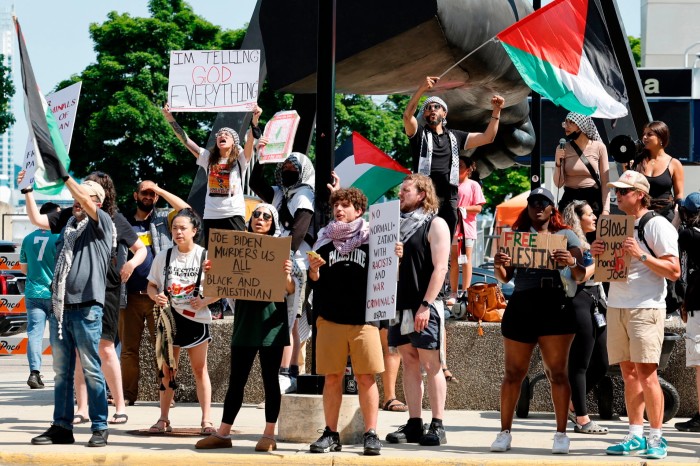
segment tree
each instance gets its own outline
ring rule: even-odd
[[[641,67],[641,42],[640,38],[629,36],[628,37],[629,44],[637,67]]]
[[[11,68],[5,65],[4,56],[0,54],[0,82],[0,134],[4,134],[7,130],[15,121],[14,115],[10,110],[11,100],[14,95],[15,91],[11,75]]]

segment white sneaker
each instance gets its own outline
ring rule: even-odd
[[[493,452],[504,452],[511,449],[512,436],[509,430],[505,430],[498,433],[495,441],[491,444],[490,451]]]
[[[278,378],[280,389],[281,394],[287,394],[296,392],[297,388],[297,383],[296,378],[289,375],[283,374],[279,374]]]
[[[555,432],[552,450],[552,454],[569,454],[570,440],[566,434],[562,432]]]

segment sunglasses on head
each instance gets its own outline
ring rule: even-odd
[[[635,191],[635,189],[631,188],[615,188],[615,192],[617,196],[618,195],[624,196],[633,191]]]
[[[552,205],[552,204],[549,200],[545,199],[538,198],[536,199],[532,199],[528,201],[528,205],[537,208],[545,208]]]
[[[261,215],[265,221],[268,221],[272,219],[272,215],[271,214],[256,210],[252,214],[254,218],[259,218]]]
[[[440,104],[434,103],[433,103],[426,105],[425,110],[426,111],[431,111],[438,110],[442,108],[443,108]]]

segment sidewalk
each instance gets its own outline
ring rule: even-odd
[[[363,457],[361,445],[343,445],[343,452],[328,454],[309,454],[307,444],[278,443],[278,450],[273,453],[255,453],[254,448],[264,425],[264,410],[248,405],[243,407],[236,421],[233,448],[228,450],[195,450],[194,445],[200,436],[148,436],[130,435],[128,431],[147,428],[159,418],[159,410],[156,402],[141,402],[127,409],[129,424],[111,427],[108,447],[102,448],[89,448],[85,446],[90,436],[89,424],[77,426],[74,431],[76,443],[72,445],[31,446],[30,439],[49,428],[53,407],[53,375],[50,358],[45,358],[43,371],[46,388],[42,390],[30,390],[27,386],[28,367],[25,357],[7,356],[0,359],[0,465],[21,464],[81,465],[154,464],[184,465],[199,464],[277,464],[332,465],[355,464],[410,465],[415,464],[516,465],[592,464],[637,465],[655,462],[643,458],[606,456],[602,451],[627,433],[626,419],[600,422],[610,429],[610,434],[602,436],[575,434],[570,427],[571,453],[567,456],[551,455],[554,421],[552,413],[531,413],[527,419],[515,419],[512,451],[505,453],[489,453],[489,447],[499,429],[499,412],[447,411],[444,419],[449,443],[440,447],[421,447],[414,444],[392,445],[385,442],[380,457]],[[664,433],[670,444],[668,459],[659,461],[665,464],[700,463],[700,434],[678,432],[673,427],[676,418],[664,426]],[[171,410],[170,418],[174,428],[198,428],[202,413],[197,404],[178,404]],[[381,439],[407,420],[407,413],[380,412],[377,432]],[[212,408],[214,424],[218,425],[222,411],[220,403]],[[424,411],[423,420],[429,422],[431,413]],[[460,385],[450,385],[448,390],[458,390]],[[110,416],[115,410],[110,406]]]

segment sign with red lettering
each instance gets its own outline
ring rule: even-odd
[[[398,258],[395,252],[395,244],[399,241],[400,215],[399,201],[395,200],[370,206],[369,264],[366,297],[366,321],[369,322],[394,318],[396,311],[396,302],[398,271]]]
[[[630,263],[631,259],[630,255],[623,250],[623,243],[626,238],[633,236],[634,228],[634,217],[631,215],[602,215],[598,220],[596,237],[604,242],[604,251],[602,254],[595,256],[595,269],[594,280],[598,282],[627,282]]]
[[[19,259],[20,254],[16,253],[0,253],[0,271],[6,270],[21,271]]]
[[[555,270],[560,268],[551,256],[554,250],[567,248],[567,241],[565,236],[556,234],[510,231],[506,231],[501,236],[499,242],[498,251],[505,253],[511,258],[510,266],[525,268],[548,269]]]
[[[291,152],[297,128],[299,124],[300,118],[298,114],[295,110],[277,112],[268,122],[265,127],[264,136],[268,138],[267,144],[260,149],[259,156],[259,163],[275,163],[282,162],[288,157]]]
[[[260,50],[190,50],[188,51],[171,51],[168,90],[168,99],[171,112],[247,112],[253,109],[258,97],[258,85],[260,69]]]
[[[26,312],[25,300],[24,295],[0,295],[0,313],[7,314],[25,314]]]

